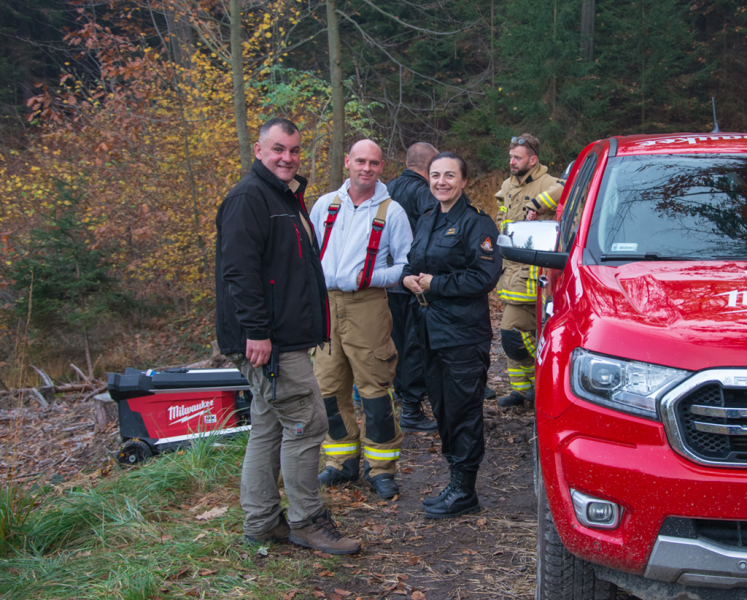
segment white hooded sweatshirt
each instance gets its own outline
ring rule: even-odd
[[[313,206],[310,216],[321,249],[329,207],[338,195],[340,202],[340,209],[330,235],[322,263],[327,289],[347,292],[357,291],[356,278],[363,268],[373,220],[376,216],[379,204],[390,197],[385,185],[378,181],[372,198],[355,207],[348,193],[350,182],[348,178],[337,192],[328,193],[320,197]],[[393,200],[388,208],[373,272],[370,287],[392,287],[398,283],[412,240],[412,234],[405,210]],[[387,267],[387,258],[390,254],[394,265]]]

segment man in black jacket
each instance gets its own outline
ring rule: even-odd
[[[399,424],[402,431],[435,431],[438,425],[424,414],[421,403],[426,393],[422,353],[416,330],[415,320],[417,303],[414,296],[399,285],[387,290],[387,298],[393,321],[392,337],[399,356],[394,383],[395,392],[401,397],[402,407]],[[414,238],[421,215],[436,206],[437,202],[431,193],[427,177],[428,163],[439,152],[433,145],[423,142],[417,142],[408,148],[406,160],[407,167],[400,176],[386,184],[389,195],[405,209]]]
[[[324,509],[317,483],[320,448],[328,429],[325,408],[307,351],[329,340],[329,319],[326,288],[317,243],[303,200],[306,180],[296,175],[300,164],[300,135],[294,123],[278,117],[263,124],[254,148],[256,158],[251,172],[238,183],[221,204],[217,214],[216,271],[216,324],[220,350],[237,365],[248,381],[254,396],[251,409],[252,430],[243,463],[240,500],[245,513],[244,530],[248,542],[291,540],[295,544],[334,554],[358,553],[361,544],[340,534],[329,512]],[[274,388],[262,372],[275,345],[279,351],[279,369]],[[282,510],[277,483],[281,468],[289,505],[287,520]]]

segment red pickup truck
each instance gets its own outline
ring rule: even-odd
[[[747,133],[688,134],[617,137],[590,143],[576,159],[566,184],[559,221],[510,223],[499,239],[500,253],[507,259],[544,268],[539,279],[536,391],[536,462],[538,509],[537,600],[612,600],[621,589],[645,600],[719,600],[747,598]]]

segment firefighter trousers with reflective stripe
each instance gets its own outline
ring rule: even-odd
[[[536,310],[535,305],[521,304],[509,304],[505,306],[501,326],[501,336],[502,346],[507,357],[509,381],[511,389],[525,396],[529,390],[534,388],[534,374],[536,351]]]
[[[262,367],[255,368],[240,353],[229,356],[247,379],[252,391],[251,418],[252,428],[243,463],[240,493],[241,506],[245,513],[244,533],[253,536],[264,534],[276,526],[282,510],[278,482],[279,472],[283,474],[285,494],[289,503],[287,519],[291,529],[307,527],[323,508],[317,480],[320,449],[328,428],[322,397],[306,350],[279,354],[279,375],[276,381],[275,401],[272,397],[272,387],[263,374]]]
[[[362,452],[364,457],[365,475],[370,478],[383,474],[395,474],[403,436],[395,416],[388,388],[392,385],[396,370],[397,354],[391,335],[392,321],[385,290],[380,287],[353,292],[329,291],[331,325],[330,344],[315,349],[314,370],[324,400],[330,430],[323,445],[327,465],[347,474]],[[363,410],[360,428],[356,421],[352,396],[354,381],[361,397]]]

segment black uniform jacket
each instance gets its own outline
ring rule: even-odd
[[[386,184],[390,197],[401,205],[406,213],[414,237],[417,230],[417,226],[423,214],[437,206],[438,202],[431,193],[428,181],[424,177],[412,170],[406,168],[401,175]],[[388,293],[410,294],[408,290],[399,285],[387,289]],[[392,258],[388,258],[388,266]]]
[[[429,292],[424,294],[429,306],[419,308],[419,329],[422,338],[426,331],[430,348],[435,349],[479,343],[492,339],[488,294],[496,286],[501,270],[501,260],[496,245],[497,229],[494,220],[480,209],[470,204],[463,194],[436,227],[440,207],[425,214],[421,220],[400,280],[409,275],[429,274],[433,276]]]
[[[283,352],[315,347],[329,339],[329,320],[326,288],[316,239],[310,239],[299,215],[308,216],[303,200],[306,180],[298,176],[291,184],[295,191],[279,179],[259,161],[255,160],[251,171],[231,191],[221,204],[216,217],[217,234],[216,249],[216,322],[218,341],[222,354],[245,353],[247,339],[258,340],[269,339]]]
[[[390,197],[401,205],[406,213],[414,236],[417,230],[418,223],[423,214],[436,206],[438,202],[431,193],[428,181],[424,177],[412,170],[406,168],[401,175],[386,184]]]

